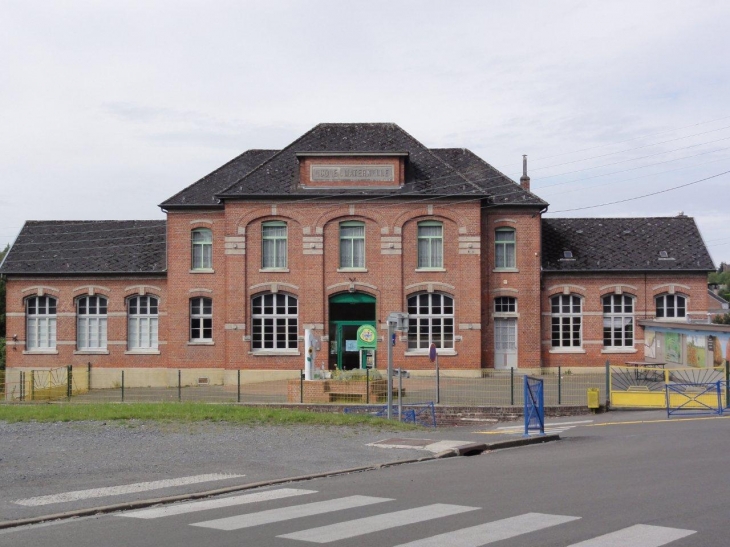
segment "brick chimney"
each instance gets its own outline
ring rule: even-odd
[[[527,155],[523,155],[523,174],[520,180],[520,186],[526,190],[530,192],[530,178],[527,174]]]

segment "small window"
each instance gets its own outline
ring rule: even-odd
[[[516,313],[517,299],[513,297],[496,297],[495,300],[495,313]]]
[[[686,317],[686,298],[680,295],[667,294],[656,297],[656,318],[682,318]]]
[[[668,252],[666,251],[660,251],[659,255],[661,259],[662,258],[668,258]]]
[[[265,222],[262,226],[262,268],[287,268],[287,224],[284,222],[277,221],[275,222]]]
[[[100,296],[85,296],[77,299],[77,346],[79,350],[104,350],[107,346],[107,298]]]
[[[443,268],[443,226],[441,222],[427,221],[418,223],[417,231],[418,247],[418,269],[439,268]]]
[[[365,268],[365,226],[363,222],[344,222],[340,224],[340,268]]]
[[[142,350],[149,349],[156,350],[158,347],[158,329],[159,325],[158,298],[151,296],[135,296],[128,299],[128,348],[131,350]]]
[[[191,267],[193,270],[208,269],[212,269],[212,233],[211,229],[202,228],[193,230],[191,235],[192,255],[192,262]]]
[[[582,343],[582,301],[580,297],[576,295],[556,295],[551,298],[551,339],[552,347],[564,348],[575,347],[581,347]]]
[[[574,258],[573,257],[573,255],[572,251],[568,250],[565,250],[563,253],[563,258],[568,259]]]
[[[56,348],[57,302],[55,298],[48,296],[34,296],[26,299],[26,349],[30,351],[37,350],[52,350]]]
[[[212,341],[212,298],[198,297],[190,300],[190,342],[208,342]]]
[[[516,264],[515,247],[516,247],[515,230],[511,228],[498,228],[495,233],[495,268],[515,268]]]

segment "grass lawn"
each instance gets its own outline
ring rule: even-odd
[[[390,429],[414,429],[416,426],[363,415],[348,415],[334,412],[322,413],[264,407],[252,407],[233,405],[218,405],[202,403],[102,403],[98,404],[42,404],[20,405],[0,405],[0,421],[15,422],[63,422],[86,421],[139,420],[188,423],[197,422],[209,422],[232,423],[250,425],[289,425],[294,424],[340,426],[366,425]]]

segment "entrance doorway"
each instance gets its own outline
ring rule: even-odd
[[[513,368],[517,367],[517,318],[497,318],[494,320],[495,330],[495,338],[494,342],[495,354],[495,369],[500,369]]]
[[[357,346],[357,331],[360,326],[367,324],[376,327],[375,297],[365,293],[356,292],[352,293],[343,293],[332,296],[329,301],[329,313],[330,323],[329,328],[330,344],[329,369],[351,370],[363,367],[362,359]]]

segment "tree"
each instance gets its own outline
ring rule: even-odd
[[[727,313],[723,315],[717,315],[713,318],[712,322],[716,324],[721,324],[730,325],[730,312]]]

